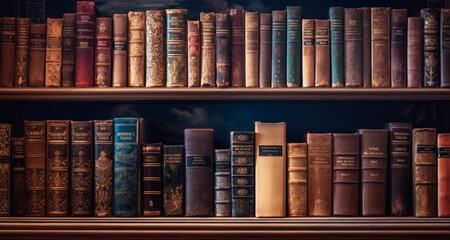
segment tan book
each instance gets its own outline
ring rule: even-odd
[[[112,87],[127,87],[127,46],[128,18],[127,14],[113,14],[113,31],[112,64]]]
[[[302,63],[303,83],[303,87],[314,87],[315,85],[315,43],[314,38],[315,34],[314,29],[314,19],[302,19],[302,50],[303,56]]]
[[[188,78],[188,87],[200,87],[200,23],[197,19],[193,21],[188,21]]]
[[[259,12],[246,12],[245,15],[245,87],[259,87]]]
[[[47,18],[47,31],[46,52],[45,75],[45,87],[61,87],[61,75],[62,53],[62,19],[57,19]]]
[[[201,87],[215,87],[215,81],[216,83],[215,74],[216,70],[215,69],[216,65],[215,64],[216,60],[215,51],[215,12],[206,13],[202,12],[200,15],[200,20],[201,42]]]
[[[134,12],[130,11],[128,14],[128,87],[144,87],[145,77],[145,17],[146,19],[145,12]]]
[[[330,64],[330,20],[315,20],[315,87],[330,87],[330,73],[331,69]]]
[[[307,155],[307,143],[288,143],[287,146],[288,158],[287,162],[288,180],[288,216],[307,216]]]
[[[165,73],[165,10],[150,10],[146,12],[146,82],[145,87],[164,87],[166,82]]]

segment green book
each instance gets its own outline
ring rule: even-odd
[[[344,30],[343,26],[344,14],[344,9],[341,7],[330,7],[329,11],[331,40],[331,79],[332,87],[344,87]]]
[[[287,70],[287,87],[299,87],[302,74],[301,61],[302,51],[301,53],[302,48],[301,43],[302,39],[301,32],[301,6],[287,6],[287,64],[286,62]]]

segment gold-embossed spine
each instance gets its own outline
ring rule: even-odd
[[[127,74],[128,65],[127,67],[128,40],[127,36],[128,32],[128,14],[113,14],[113,28],[112,65],[112,87],[127,87],[127,79],[128,73]]]
[[[106,17],[100,17],[96,18],[95,37],[95,54],[94,83],[94,87],[111,87],[112,83],[111,74],[111,56],[112,34],[112,18]]]
[[[315,83],[315,43],[314,36],[315,38],[314,27],[314,19],[302,19],[302,73],[303,77],[302,84],[303,87],[314,87]]]
[[[188,12],[187,9],[166,9],[166,51],[167,49],[166,65],[167,75],[166,73],[167,81],[167,87],[185,87],[187,84],[187,16]]]
[[[201,87],[215,87],[215,64],[216,60],[215,55],[216,55],[215,48],[215,14],[214,12],[206,13],[200,12],[201,38]]]
[[[11,124],[0,124],[0,216],[10,216],[10,202],[11,198],[10,194],[11,168],[11,128],[12,128]]]
[[[288,215],[292,217],[295,216],[307,216],[307,143],[288,143],[287,147],[288,155],[288,198]]]
[[[62,53],[62,19],[55,19],[47,18],[47,30],[46,53],[45,76],[45,87],[61,87],[61,75]]]
[[[146,82],[145,87],[165,87],[165,19],[165,14],[164,10],[150,10],[146,12]]]
[[[246,12],[245,15],[245,87],[259,87],[259,12]]]
[[[371,82],[371,86],[375,88],[389,88],[391,84],[390,75],[390,32],[391,22],[390,20],[391,16],[390,12],[390,8],[378,8],[371,8],[371,74],[372,78]]]
[[[188,87],[200,87],[200,30],[200,21],[196,20],[188,21]]]
[[[145,17],[146,19],[145,12],[134,12],[130,11],[128,14],[128,87],[144,87],[145,79]]]
[[[15,87],[26,87],[28,79],[28,60],[29,48],[30,26],[30,18],[17,18],[16,37],[15,66],[15,79],[14,83]]]

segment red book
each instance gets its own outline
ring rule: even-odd
[[[437,168],[437,180],[438,192],[437,190],[438,217],[450,217],[450,133],[442,133],[438,134],[437,145],[438,149]]]
[[[77,4],[77,20],[76,27],[77,25],[76,36],[76,51],[75,74],[75,87],[93,87],[94,65],[94,38],[95,16],[95,3],[87,1],[78,1]]]

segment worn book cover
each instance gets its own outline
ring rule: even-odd
[[[14,87],[14,76],[15,72],[14,69],[14,65],[16,38],[16,18],[12,17],[3,17],[1,23],[1,31],[0,54],[0,87]]]
[[[61,75],[62,53],[62,19],[57,19],[47,18],[47,31],[46,50],[45,73],[45,87],[61,87]]]
[[[76,13],[63,13],[62,40],[62,75],[61,77],[62,87],[75,87],[75,57],[76,35]]]
[[[165,25],[165,10],[147,10],[146,13],[146,73],[145,87],[164,87],[166,82],[165,69]]]
[[[185,200],[184,196],[185,184],[185,160],[184,151],[185,153],[184,145],[164,145],[163,155],[164,153],[163,162],[163,172],[164,200],[163,204],[165,216],[184,216],[184,204]]]
[[[259,12],[245,12],[245,87],[259,87]]]
[[[437,161],[437,213],[438,217],[450,217],[450,133],[438,133],[437,138],[438,156]]]
[[[25,184],[26,179],[25,170],[25,138],[11,138],[11,145],[13,176],[12,181],[13,181],[12,185],[13,191],[12,196],[13,194],[14,205],[13,216],[25,216],[25,197],[26,191],[25,187],[26,183]]]
[[[75,61],[75,87],[92,87],[94,82],[94,49],[95,19],[95,2],[89,1],[77,1],[77,11],[76,34],[76,47],[75,52],[76,56]]]
[[[28,65],[30,30],[30,18],[17,18],[16,27],[16,39],[15,62],[15,72],[14,87],[26,87],[28,80]]]
[[[141,191],[142,201],[142,212],[141,216],[161,216],[163,208],[162,181],[162,153],[163,147],[161,143],[155,143],[151,144],[147,143],[142,143],[142,158],[141,183],[142,187]]]
[[[145,12],[136,12],[130,11],[128,14],[128,87],[145,87],[145,42],[146,41],[145,34]]]
[[[314,19],[302,19],[302,55],[303,53],[302,60],[302,70],[303,78],[302,87],[315,87],[315,42]]]
[[[330,20],[315,20],[315,87],[331,87],[330,78],[330,73],[331,69],[330,62]]]
[[[330,36],[331,58],[331,87],[344,87],[344,25],[344,8],[340,7],[330,7],[329,11],[330,25]]]
[[[113,34],[112,59],[112,87],[126,87],[128,83],[128,63],[127,65],[128,57],[128,20],[128,14],[113,14]]]
[[[230,18],[228,13],[217,13],[216,16],[216,83],[217,87],[231,87],[231,45],[230,22]]]
[[[288,214],[290,217],[307,216],[307,173],[307,143],[288,143],[287,148],[288,156],[287,154],[288,187],[287,192],[288,196]]]
[[[46,37],[46,24],[31,24],[30,29],[30,43],[29,54],[28,77],[28,87],[44,87],[45,65],[45,59]]]
[[[245,10],[241,9],[230,9],[231,38],[231,57],[232,61],[231,68],[231,75],[232,87],[245,87],[245,38],[244,34],[245,18]]]
[[[215,217],[227,217],[231,216],[231,180],[231,174],[230,153],[230,149],[216,149],[215,152]]]
[[[439,17],[440,9],[428,8],[421,10],[421,16],[423,19],[423,63],[424,79],[423,87],[439,87],[441,78],[440,75],[440,62],[439,51],[440,47],[439,40],[439,28],[440,24],[439,22],[440,18]]]
[[[446,87],[446,88],[450,87],[450,30],[450,9],[441,9],[440,24],[440,60],[441,68],[440,66],[441,72],[441,87]]]
[[[216,62],[215,50],[216,46],[215,31],[215,13],[211,12],[207,13],[201,12],[200,15],[200,21],[201,43],[201,70],[200,68],[201,76],[201,87],[215,87],[215,72]]]
[[[274,88],[286,87],[286,37],[287,39],[286,30],[286,10],[279,11],[272,11],[272,76],[271,87]]]
[[[392,9],[391,12],[391,76],[391,87],[396,88],[403,88],[407,86],[406,73],[406,64],[407,26],[407,9]]]
[[[344,56],[343,61],[345,62],[344,66],[345,86],[348,87],[363,87],[363,56],[362,27],[362,19],[361,8],[344,8]]]
[[[302,49],[301,45],[302,41],[301,36],[301,17],[301,6],[287,6],[287,60],[286,64],[287,66],[286,70],[287,84],[288,87],[300,87],[301,83],[302,70],[301,65]]]
[[[200,22],[197,20],[189,20],[187,29],[188,33],[188,87],[200,87],[200,60],[201,62],[200,55]]]
[[[363,87],[365,88],[369,88],[372,86],[371,83],[371,54],[372,56],[371,49],[371,8],[369,7],[363,7],[362,9],[361,7],[362,31],[362,71]]]
[[[10,212],[11,196],[10,192],[11,190],[11,150],[12,124],[0,124],[0,180],[1,178],[0,185],[0,216],[10,216]]]
[[[187,86],[187,74],[188,70],[187,51],[187,21],[188,9],[166,9],[166,19],[167,23],[166,34],[166,47],[167,51],[166,67],[167,87],[183,87]]]
[[[111,70],[111,56],[112,34],[112,18],[106,17],[100,17],[96,19],[95,36],[95,52],[94,85],[96,87],[112,87]]]
[[[272,63],[272,13],[260,13],[260,17],[259,40],[260,41],[259,48],[260,55],[259,62],[259,86],[262,88],[271,88],[271,81],[272,71],[271,67]]]
[[[375,88],[387,88],[391,86],[390,73],[390,55],[390,39],[391,19],[390,8],[375,7],[371,9],[371,77],[372,79],[371,86]]]
[[[407,87],[414,88],[418,88],[422,87],[423,83],[423,46],[422,48],[423,40],[423,33],[422,29],[423,25],[423,19],[420,17],[409,17],[408,20],[407,43]]]

